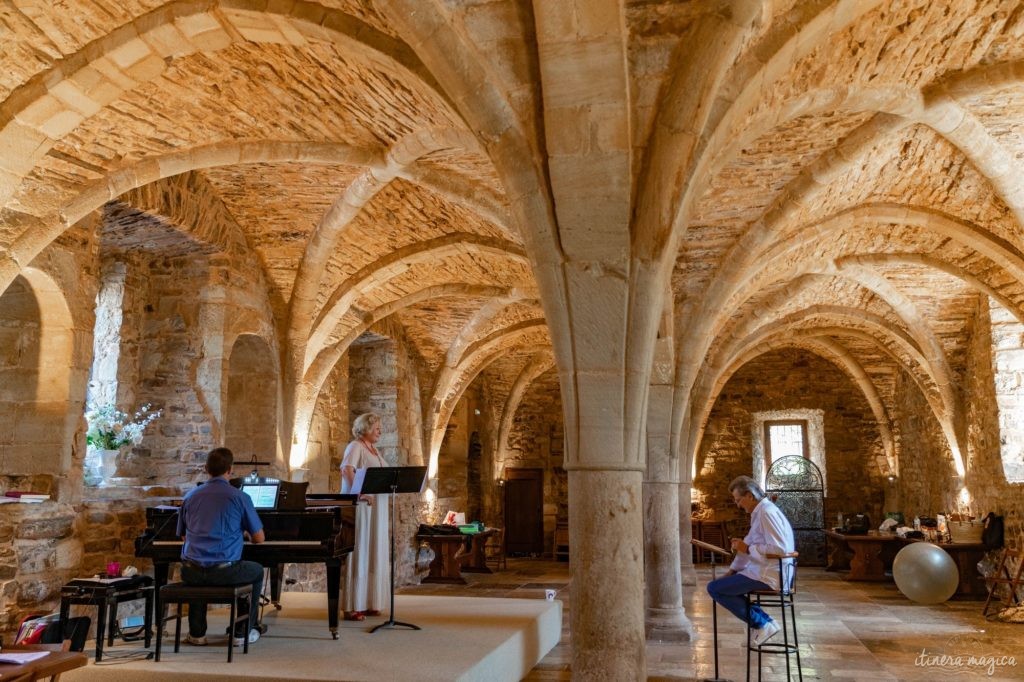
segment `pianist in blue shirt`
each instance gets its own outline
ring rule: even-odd
[[[262,523],[249,496],[230,485],[234,454],[228,448],[216,448],[208,454],[206,464],[209,481],[191,491],[185,496],[178,519],[177,534],[183,538],[181,578],[188,585],[220,585],[253,583],[253,607],[250,613],[248,632],[234,632],[235,644],[241,645],[243,637],[248,636],[250,644],[259,638],[257,602],[263,584],[263,568],[259,563],[241,560],[245,536],[254,543],[262,543],[265,539]],[[186,641],[195,645],[205,645],[207,625],[205,604],[189,604],[189,633]]]

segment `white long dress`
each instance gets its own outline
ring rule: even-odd
[[[386,610],[388,603],[390,574],[389,537],[389,495],[375,495],[372,506],[362,501],[358,503],[356,511],[355,546],[347,561],[343,607],[344,611]],[[354,440],[347,446],[341,467],[351,466],[356,469],[387,466],[386,460],[360,440]],[[341,493],[349,493],[348,484],[342,475]]]

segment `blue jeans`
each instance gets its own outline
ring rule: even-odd
[[[745,595],[751,591],[772,589],[769,585],[738,573],[709,582],[707,586],[707,591],[714,601],[721,605],[743,622],[748,622]],[[750,605],[749,624],[751,628],[759,629],[772,619],[755,602]]]
[[[258,563],[250,561],[238,561],[229,567],[217,568],[199,568],[191,564],[182,563],[181,578],[184,583],[192,585],[227,585],[251,583],[253,587],[251,607],[249,614],[249,630],[258,626],[259,601],[263,582],[263,566]],[[207,611],[206,604],[201,602],[190,602],[188,614],[189,634],[195,637],[205,636],[207,629]],[[248,630],[239,633],[236,628],[235,637],[247,636]],[[242,611],[244,602],[240,602],[237,607]]]

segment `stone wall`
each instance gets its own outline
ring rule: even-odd
[[[552,554],[556,523],[568,521],[568,475],[563,467],[564,455],[564,420],[557,371],[548,371],[537,378],[525,392],[515,415],[508,439],[508,450],[504,453],[504,466],[506,470],[510,468],[541,468],[544,473],[544,544],[546,554]]]
[[[1014,438],[1014,432],[1007,433],[1003,431],[1007,421],[1002,413],[1000,393],[1004,393],[1010,388],[997,379],[995,364],[1006,358],[1000,352],[1020,345],[1019,322],[994,310],[990,317],[989,303],[983,296],[975,315],[968,353],[968,368],[966,374],[965,397],[968,426],[968,450],[966,457],[965,493],[959,491],[953,505],[969,506],[972,513],[978,516],[991,512],[1004,516],[1007,545],[1018,548],[1024,547],[1024,483],[1008,481],[1004,461],[1006,442]]]
[[[416,359],[412,357],[401,329],[395,325],[378,325],[349,349],[349,426],[359,414],[372,411],[381,416],[382,434],[376,446],[390,466],[424,465],[419,379]],[[401,495],[396,503],[396,585],[404,584],[415,580],[415,559],[417,544],[414,537],[419,524],[427,517],[428,503],[423,495]]]
[[[731,500],[727,485],[738,475],[752,475],[754,413],[799,410],[821,410],[823,415],[825,456],[829,493],[825,501],[825,523],[830,527],[839,512],[867,511],[874,520],[881,518],[884,480],[876,462],[883,448],[870,406],[848,376],[828,361],[803,350],[781,350],[764,354],[741,368],[727,382],[713,408],[698,453],[697,474],[693,484],[709,515],[722,519],[741,519],[743,515]]]
[[[74,507],[51,501],[37,504],[8,504],[0,506],[0,630],[6,642],[26,615],[55,611],[59,604],[60,587],[69,579],[76,576],[83,568],[84,545],[88,543],[82,532],[85,522],[79,519]]]

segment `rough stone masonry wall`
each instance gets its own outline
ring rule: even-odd
[[[349,426],[358,415],[372,410],[381,416],[382,434],[377,447],[390,466],[424,465],[422,438],[423,434],[417,361],[412,356],[401,329],[395,325],[373,327],[374,334],[349,349]],[[417,546],[414,539],[419,523],[428,516],[428,503],[423,495],[405,494],[396,501],[396,585],[412,582],[415,576],[415,558]]]
[[[954,509],[956,487],[953,479],[955,472],[951,453],[945,437],[926,400],[914,381],[906,372],[901,370],[897,376],[896,407],[894,415],[894,431],[899,459],[899,469],[898,488],[904,516],[908,521],[917,516],[934,516]]]
[[[824,414],[824,440],[829,494],[825,501],[825,518],[827,526],[838,512],[867,511],[873,520],[881,517],[885,482],[875,462],[882,448],[872,412],[864,397],[846,375],[828,361],[803,350],[780,350],[763,355],[738,370],[725,385],[713,408],[698,452],[697,475],[693,484],[714,517],[721,519],[740,519],[742,514],[731,500],[727,485],[738,475],[751,475],[753,460],[752,428],[753,414],[758,412],[803,409],[821,409]]]
[[[546,555],[553,552],[554,531],[557,523],[568,521],[568,475],[563,467],[564,455],[564,421],[557,372],[549,371],[537,378],[526,391],[516,413],[508,439],[508,449],[505,455],[504,463],[506,468],[541,468],[544,473],[544,546]]]
[[[1019,322],[1002,314],[990,314],[989,302],[983,297],[976,312],[968,351],[965,393],[968,429],[967,471],[965,481],[970,507],[978,516],[991,511],[1004,516],[1007,546],[1024,549],[1024,483],[1008,482],[1001,457],[1002,443],[1013,436],[1002,431],[1004,421],[997,407],[997,398],[1000,387],[993,365],[993,354],[997,363],[1000,350],[1020,348],[1022,341]]]
[[[28,614],[53,611],[57,605],[60,585],[81,571],[87,543],[82,534],[83,523],[81,514],[82,470],[85,454],[84,425],[84,403],[89,364],[93,322],[92,303],[96,295],[95,279],[98,269],[95,254],[93,217],[66,233],[32,261],[31,267],[39,273],[56,287],[36,305],[52,307],[49,311],[39,310],[43,314],[54,314],[66,308],[70,316],[70,326],[59,333],[66,335],[68,355],[58,361],[52,355],[40,359],[38,382],[67,384],[67,395],[63,404],[51,404],[47,409],[64,415],[53,427],[61,442],[48,447],[41,438],[35,445],[33,456],[44,463],[46,473],[30,474],[6,460],[0,478],[1,490],[24,490],[51,494],[52,500],[36,504],[0,504],[0,636],[9,641],[14,629]],[[8,377],[3,377],[7,388],[18,388]],[[22,401],[23,406],[36,407],[30,397]],[[49,347],[44,338],[43,348]]]

